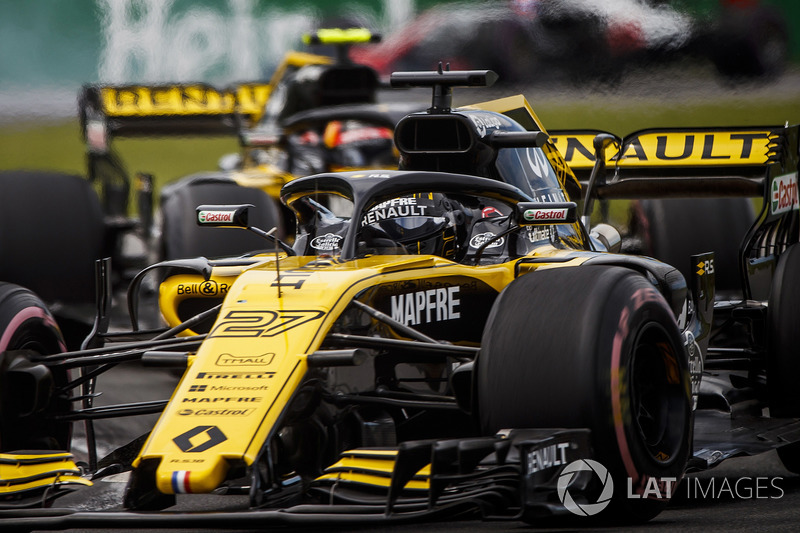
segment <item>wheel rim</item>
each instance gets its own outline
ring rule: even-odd
[[[642,329],[636,339],[631,360],[629,385],[632,425],[637,438],[643,445],[652,460],[660,464],[670,464],[680,451],[685,434],[686,421],[688,416],[686,393],[681,374],[676,348],[669,340],[668,334],[660,324],[652,323]]]

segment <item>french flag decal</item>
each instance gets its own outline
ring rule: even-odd
[[[192,493],[189,479],[190,473],[189,471],[174,471],[172,475],[172,486],[174,493],[179,494]]]

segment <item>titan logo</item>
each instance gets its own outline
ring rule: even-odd
[[[173,442],[178,446],[181,451],[188,453],[197,453],[205,451],[227,440],[227,438],[219,428],[215,426],[198,426],[174,438]]]

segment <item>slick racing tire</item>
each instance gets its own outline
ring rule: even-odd
[[[68,381],[68,373],[64,369],[53,371],[41,364],[32,361],[33,356],[65,352],[65,343],[55,320],[39,297],[29,290],[14,284],[0,282],[0,451],[43,449],[68,450],[70,441],[70,423],[50,420],[49,415],[69,410],[70,402],[66,395],[57,395],[54,390]]]
[[[700,199],[651,199],[632,202],[630,223],[633,236],[641,242],[641,249],[636,251],[660,260],[677,268],[688,281],[691,277],[690,255],[715,251],[715,279],[716,295],[725,297],[741,298],[742,288],[738,263],[739,247],[756,217],[752,202],[747,198],[704,198]]]
[[[639,274],[621,267],[585,266],[573,268],[545,270],[527,274],[509,284],[494,303],[484,331],[477,366],[477,400],[481,430],[488,435],[510,428],[590,428],[595,460],[607,468],[613,481],[613,495],[604,509],[594,518],[604,521],[643,522],[657,515],[667,505],[667,490],[644,492],[659,482],[671,483],[671,491],[681,478],[691,450],[692,416],[688,363],[673,313],[652,284]],[[637,495],[659,496],[663,499],[628,497],[627,491]],[[589,495],[599,501],[602,494]]]
[[[106,240],[106,228],[99,198],[89,182],[79,176],[55,172],[29,171],[0,171],[0,280],[26,286],[48,302],[57,301],[70,304],[81,303],[93,303],[95,295],[94,261],[107,255]]]
[[[199,175],[186,178],[165,188],[161,196],[162,244],[162,259],[167,260],[202,256],[210,258],[239,255],[258,250],[273,250],[274,246],[267,240],[243,229],[233,228],[213,228],[197,226],[196,218],[196,207],[206,204],[252,204],[256,207],[250,210],[250,224],[266,231],[278,227],[277,237],[283,237],[281,212],[276,202],[260,189],[240,186],[231,179],[217,175]]]
[[[800,322],[800,310],[797,305],[800,294],[800,282],[797,278],[797,273],[800,266],[800,244],[793,244],[781,254],[774,274],[767,311],[767,385],[770,416],[778,418],[793,418],[800,417],[800,390],[798,390],[796,377],[800,371],[800,354],[797,350],[800,340],[800,330],[797,326]],[[786,469],[794,473],[800,473],[800,443],[791,443],[777,449],[778,455]]]
[[[774,274],[767,309],[767,385],[770,414],[773,417],[800,417],[800,390],[797,379],[800,374],[800,353],[797,348],[800,344],[800,307],[800,279],[797,274],[800,270],[800,244],[793,244],[780,255]]]

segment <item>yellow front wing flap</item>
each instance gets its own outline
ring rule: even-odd
[[[317,478],[315,482],[343,482],[367,485],[388,489],[390,485],[397,454],[397,450],[356,449],[343,452],[337,462],[325,469],[325,473]],[[419,470],[404,488],[412,490],[430,490],[430,463]]]
[[[18,494],[48,487],[57,487],[72,484],[91,486],[92,482],[85,478],[81,477],[81,471],[75,463],[72,455],[66,452],[48,453],[24,453],[0,453],[0,495],[4,496]]]

